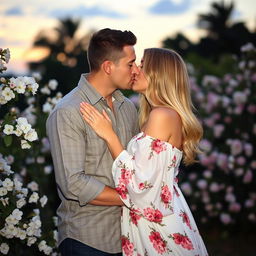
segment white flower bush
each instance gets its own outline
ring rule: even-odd
[[[232,74],[226,74],[223,78],[207,75],[202,78],[201,86],[198,85],[195,78],[191,78],[192,92],[195,104],[200,113],[200,117],[204,128],[204,137],[199,146],[204,153],[199,155],[199,164],[190,168],[188,178],[180,185],[191,204],[197,218],[208,225],[222,223],[227,227],[231,227],[239,224],[248,228],[255,227],[256,223],[256,143],[256,64],[256,49],[250,42],[241,48],[241,59],[236,60],[236,68]]]
[[[48,203],[52,203],[52,191],[56,192],[54,186],[51,192],[48,185],[54,183],[52,173],[52,163],[50,159],[49,148],[49,143],[45,135],[45,122],[48,111],[43,112],[42,101],[46,93],[52,109],[62,96],[59,92],[52,100],[49,96],[53,90],[56,90],[58,83],[53,79],[46,85],[39,90],[39,86],[38,82],[42,77],[38,73],[33,75],[33,77],[23,76],[15,78],[0,77],[0,145],[1,149],[0,158],[0,255],[57,255],[56,246],[57,234],[56,223],[52,206],[48,206]],[[10,59],[10,53],[9,49],[0,49],[0,74],[7,70],[6,65]],[[28,107],[24,106],[28,103]]]

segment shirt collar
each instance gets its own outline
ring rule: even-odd
[[[78,85],[78,87],[82,92],[83,96],[84,96],[89,99],[90,103],[93,105],[94,105],[104,98],[103,96],[99,94],[99,93],[88,81],[86,77],[88,76],[88,73],[86,73],[81,75]],[[117,90],[113,92],[112,97],[120,103],[123,103],[124,101],[124,96],[120,90]]]

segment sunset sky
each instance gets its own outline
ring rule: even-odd
[[[197,29],[197,22],[198,14],[203,14],[207,13],[211,10],[210,6],[211,0],[103,0],[0,0],[0,47],[5,48],[10,48],[11,52],[11,61],[8,65],[8,69],[21,74],[27,71],[25,63],[29,60],[34,60],[40,58],[41,53],[30,51],[32,43],[35,37],[40,30],[56,27],[58,23],[58,18],[71,17],[83,19],[79,32],[80,36],[92,31],[107,27],[124,30],[130,30],[136,34],[138,41],[136,48],[138,60],[141,56],[144,48],[151,47],[161,47],[161,41],[168,36],[172,36],[179,32],[183,33],[192,40],[196,41],[203,35],[204,31]],[[255,0],[235,0],[235,10],[233,17],[235,21],[244,21],[249,29],[255,29],[256,25],[256,4]],[[225,3],[231,3],[226,0]]]

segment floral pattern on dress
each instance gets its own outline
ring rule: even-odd
[[[172,209],[171,205],[170,205],[172,198],[172,196],[169,188],[168,185],[162,185],[161,190],[161,199],[164,204],[165,207],[168,208]]]
[[[165,143],[165,142],[162,141],[158,139],[153,139],[152,137],[151,150],[151,151],[148,159],[150,160],[153,156],[155,151],[156,154],[159,154],[167,149],[167,147]]]
[[[191,223],[190,225],[190,220],[188,216],[185,211],[182,211],[182,209],[179,215],[180,216],[181,216],[184,223],[192,230]]]
[[[140,133],[130,141],[126,150],[122,151],[113,164],[112,172],[117,191],[125,205],[123,208],[123,215],[121,220],[122,230],[122,245],[123,255],[134,255],[153,256],[160,255],[165,256],[169,255],[174,256],[208,256],[208,254],[193,217],[182,193],[179,188],[177,176],[179,172],[179,167],[182,156],[182,152],[168,143],[147,135],[144,133]]]
[[[157,253],[161,255],[167,251],[167,243],[161,236],[159,232],[153,230],[153,231],[150,232],[149,237],[150,241],[153,245],[153,246]]]
[[[130,215],[130,220],[133,224],[137,226],[138,224],[139,219],[140,221],[141,216],[140,211],[136,209],[131,209],[129,213]]]
[[[148,207],[149,208],[143,209],[143,215],[148,221],[160,224],[162,224],[163,214],[157,209],[152,208]]]
[[[175,243],[181,246],[185,249],[189,250],[193,250],[194,249],[193,245],[191,241],[188,237],[187,235],[183,235],[179,233],[175,233],[169,236],[172,237]]]
[[[125,256],[133,256],[134,254],[134,244],[130,241],[129,236],[121,236],[121,242],[122,250]]]
[[[147,181],[145,181],[140,183],[139,184],[139,188],[140,190],[144,190],[149,189],[153,187],[154,186]]]

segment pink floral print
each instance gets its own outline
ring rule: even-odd
[[[134,245],[131,241],[130,243],[129,237],[123,236],[121,238],[121,242],[122,250],[124,254],[124,255],[129,256],[133,256],[134,254],[133,255],[134,251]]]
[[[176,244],[180,245],[184,248],[188,250],[194,250],[193,245],[191,241],[188,237],[187,235],[183,235],[179,233],[175,233],[171,235],[171,236]]]
[[[170,207],[170,205],[169,205],[172,199],[171,193],[168,186],[167,185],[163,185],[161,189],[161,199],[163,202],[166,208]]]
[[[153,139],[152,143],[151,144],[151,151],[149,157],[150,160],[152,156],[153,156],[154,152],[158,154],[159,154],[164,151],[166,151],[167,147],[165,143],[165,142],[162,141],[158,139]]]
[[[131,222],[137,226],[138,224],[138,220],[141,218],[140,211],[135,209],[131,209],[129,215],[130,213],[130,216]]]
[[[132,176],[132,172],[126,169],[122,168],[121,171],[121,179],[123,183],[127,185],[129,183]]]
[[[150,207],[147,208],[143,210],[143,214],[147,220],[151,221],[149,222],[161,223],[163,218],[163,216],[161,212],[157,209],[156,210],[152,208],[148,208]]]
[[[143,182],[139,183],[139,189],[142,190],[149,189],[153,187],[153,185],[149,183],[147,182],[149,181],[144,181],[146,182],[141,183]]]
[[[161,254],[165,253],[167,248],[166,247],[166,241],[164,241],[159,232],[153,231],[151,231],[149,237],[150,241],[153,245],[154,249],[160,254]]]
[[[118,187],[117,185],[116,190],[122,199],[127,199],[128,190],[125,183],[124,184],[123,179],[120,179],[119,182]]]
[[[188,216],[185,212],[186,211],[182,211],[181,209],[181,212],[179,216],[181,216],[184,223],[192,230],[191,223],[190,225],[190,220]]]

